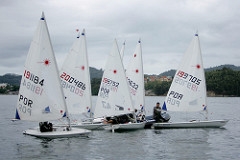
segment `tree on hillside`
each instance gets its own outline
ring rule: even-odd
[[[207,89],[208,91],[212,91],[219,95],[231,95],[238,96],[240,95],[239,91],[240,83],[240,71],[234,71],[231,69],[223,67],[222,69],[209,72],[206,73],[206,77]]]
[[[101,79],[99,78],[93,78],[91,81],[91,87],[92,95],[98,95],[99,88],[101,83]]]
[[[168,91],[170,87],[171,83],[172,82],[162,81],[152,81],[154,82],[149,82],[145,84],[145,89],[147,90],[151,90],[155,93],[153,94],[159,95],[163,95],[167,94]]]

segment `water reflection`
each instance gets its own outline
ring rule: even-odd
[[[210,98],[209,112],[214,119],[230,119],[224,129],[188,129],[156,130],[152,129],[146,130],[141,130],[134,132],[113,133],[105,131],[94,131],[89,138],[70,138],[49,140],[36,138],[22,134],[22,131],[28,128],[35,127],[39,124],[36,123],[23,121],[11,122],[10,119],[14,116],[16,104],[17,96],[5,97],[7,96],[0,96],[1,106],[2,116],[0,116],[0,136],[1,134],[0,143],[0,151],[1,159],[83,159],[87,160],[96,159],[100,160],[107,159],[112,159],[116,160],[121,159],[142,159],[146,160],[161,159],[233,159],[239,160],[240,156],[239,151],[240,146],[239,142],[240,138],[240,128],[237,127],[240,121],[239,112],[240,114],[240,98]],[[146,101],[147,103],[146,108],[149,114],[152,114],[152,109],[157,101],[164,102],[158,97],[147,97]],[[178,116],[172,115],[173,118],[180,119]]]
[[[162,130],[160,133],[158,129],[153,132],[157,134],[161,134],[160,146],[157,152],[160,153],[162,158],[175,159],[205,159],[212,159],[211,154],[209,154],[209,150],[212,150],[208,141],[209,135],[209,131],[206,129],[171,129],[167,130]]]

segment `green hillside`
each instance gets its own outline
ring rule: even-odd
[[[238,66],[239,67],[232,65],[220,65],[222,66],[213,67],[205,69],[205,71],[207,87],[208,94],[214,96],[240,96],[240,67]],[[21,79],[21,75],[11,74],[9,73],[2,76],[0,76],[0,84],[2,83],[6,83],[8,84],[7,89],[1,89],[0,92],[5,94],[9,92],[10,91],[17,91],[20,84]],[[165,95],[170,87],[171,81],[166,82],[152,81],[154,82],[149,82],[145,84],[145,90],[150,91],[155,95]],[[95,68],[90,67],[90,73],[92,89],[92,94],[97,96],[101,80],[103,74],[103,70],[101,69],[99,70]],[[157,76],[159,77],[164,76],[168,76],[173,77],[176,71],[177,70],[170,70],[162,73]],[[144,75],[147,76],[152,76],[150,75]]]

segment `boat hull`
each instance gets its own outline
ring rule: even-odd
[[[93,122],[89,121],[82,122],[78,122],[76,121],[75,123],[71,123],[71,126],[75,128],[81,128],[91,130],[104,130],[104,126],[108,125],[104,123],[103,124],[102,119],[94,119]],[[61,127],[66,127],[66,124],[54,124],[54,126]]]
[[[199,121],[183,122],[176,122],[172,123],[174,122],[168,123],[154,123],[153,126],[155,129],[162,129],[179,128],[220,128],[224,126],[228,121],[229,120],[214,120],[210,121]]]
[[[81,128],[91,130],[104,130],[104,127],[108,125],[101,123],[94,124],[96,123],[85,123],[81,124],[74,124],[70,126],[77,128]]]
[[[149,115],[151,116],[146,116],[146,120],[145,127],[143,128],[147,129],[151,129],[153,124],[156,123],[155,118],[154,120],[153,115]],[[170,120],[171,116],[166,112],[162,112],[161,115],[163,122],[168,122]]]
[[[105,130],[109,130],[113,132],[116,131],[128,131],[135,130],[144,129],[145,123],[146,122],[141,122],[143,123],[131,123],[117,124],[106,126],[104,128]]]
[[[40,138],[66,138],[82,136],[87,136],[92,132],[89,130],[77,128],[71,128],[71,130],[69,131],[65,128],[67,127],[57,127],[59,128],[54,128],[53,131],[47,132],[41,132],[39,128],[34,128],[26,130],[22,133],[24,134],[37,137]]]
[[[145,124],[144,129],[151,129],[152,125],[157,122],[154,120],[147,120]]]

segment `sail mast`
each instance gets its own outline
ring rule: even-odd
[[[88,75],[89,75],[87,79],[88,89],[88,93],[90,94],[88,94],[90,102],[90,107],[89,105],[90,111],[90,118],[94,118],[91,116],[93,115],[92,112],[93,114],[92,109],[92,103],[91,98],[92,94],[91,89],[91,84],[90,75],[89,69],[88,58],[87,45],[86,38],[85,29],[83,29],[81,36],[85,37],[83,39],[83,43],[86,55],[85,53],[86,58],[85,56],[86,60],[85,58],[86,62],[86,65],[87,73],[89,73]]]
[[[124,55],[125,45],[126,40],[125,40],[122,45],[122,47],[120,51],[120,55],[123,60]]]
[[[69,113],[67,108],[66,101],[64,96],[62,87],[60,82],[60,78],[56,79],[58,80],[59,87],[61,92],[62,93],[60,98],[64,99],[63,100],[65,111],[68,124],[70,130],[71,128],[69,116]],[[45,21],[46,25],[47,26],[47,24],[44,14],[44,12],[42,12],[42,17],[41,19]],[[57,75],[59,75],[59,70],[57,66],[58,65],[56,65],[55,65],[55,69],[56,69]],[[50,44],[52,52],[52,53],[54,53],[53,49],[53,47],[51,42],[50,40]],[[56,62],[56,59],[55,54],[53,54],[54,59],[53,57],[53,59],[55,62],[55,64],[56,64],[57,64]],[[47,34],[50,35],[48,29],[48,27],[47,27],[46,28]]]
[[[142,103],[143,107],[143,110],[145,115],[146,115],[145,104],[145,94],[144,79],[144,74],[143,65],[142,54],[141,39],[139,39],[138,43],[140,44],[140,48],[139,46],[140,51],[140,55],[141,63],[142,64],[141,67],[142,72],[141,83],[143,85],[142,88],[142,95],[141,95],[143,98],[143,105]]]
[[[200,44],[199,35],[197,30],[195,36],[197,37],[199,49],[201,62],[201,66],[204,66],[203,65],[202,54]],[[203,85],[204,85],[203,90],[205,91],[203,91],[205,94],[205,98],[206,96],[207,97],[206,85],[205,76],[205,72],[203,67],[202,67],[203,73],[202,77],[204,77],[202,79],[204,80]],[[208,111],[206,98],[205,99],[205,106],[203,108],[204,112],[205,110],[206,116],[205,114],[205,119],[208,120]]]

